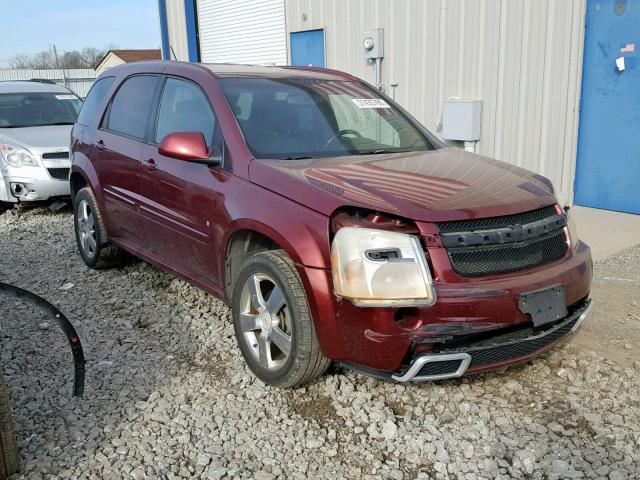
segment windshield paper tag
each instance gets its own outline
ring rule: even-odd
[[[67,94],[63,94],[61,95],[55,95],[56,99],[61,100],[72,100],[77,98],[73,95]]]
[[[351,99],[357,107],[362,109],[367,108],[391,108],[389,104],[385,100],[376,98],[370,99],[355,99]]]

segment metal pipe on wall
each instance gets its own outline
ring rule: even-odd
[[[375,59],[375,72],[376,88],[381,91],[383,91],[382,76],[381,64],[382,58],[379,57]]]

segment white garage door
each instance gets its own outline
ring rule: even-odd
[[[205,63],[232,63],[285,65],[287,61],[284,0],[197,0],[201,61]]]

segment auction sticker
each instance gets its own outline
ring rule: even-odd
[[[67,94],[64,94],[60,95],[55,95],[56,99],[63,100],[72,100],[78,98],[74,95]]]
[[[357,107],[362,109],[367,108],[391,108],[387,102],[382,99],[372,98],[374,99],[358,99],[354,98],[352,100]]]

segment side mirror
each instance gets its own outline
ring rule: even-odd
[[[212,153],[207,147],[203,134],[200,132],[174,132],[165,136],[158,147],[159,154],[176,159],[208,164],[213,165],[218,165],[219,161],[210,158]]]

